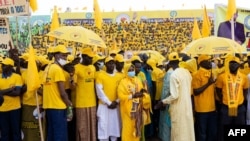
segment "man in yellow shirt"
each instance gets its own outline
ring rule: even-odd
[[[242,74],[239,70],[240,64],[240,59],[234,56],[228,59],[225,63],[225,72],[218,77],[216,83],[216,91],[222,105],[220,109],[220,123],[219,136],[222,140],[223,138],[223,126],[226,125],[245,125],[246,123],[246,108],[244,104],[243,103],[246,97],[248,90],[248,80],[246,75]]]
[[[63,67],[67,62],[67,58],[68,52],[65,46],[63,45],[59,45],[54,48],[54,56],[55,60],[54,63],[48,65],[45,70],[42,82],[43,82],[43,108],[44,108],[46,112],[47,121],[47,140],[56,141],[67,141],[68,137],[67,136],[67,112],[66,108],[71,109],[72,104],[68,97],[68,95],[65,90],[64,84],[65,82],[65,78],[63,70],[62,66]]]
[[[2,63],[2,72],[0,76],[0,97],[3,97],[3,102],[1,106],[0,107],[0,119],[1,139],[3,141],[7,141],[12,139],[14,141],[20,141],[21,139],[21,126],[20,128],[21,122],[21,103],[20,98],[21,90],[23,83],[20,75],[15,73],[13,73],[14,62],[13,60],[9,58],[5,58]]]
[[[198,71],[193,74],[192,85],[193,89],[194,101],[195,119],[195,123],[197,131],[197,140],[202,141],[212,141],[216,140],[217,130],[217,115],[215,103],[215,95],[214,91],[215,87],[213,76],[211,73],[212,66],[211,61],[211,57],[207,55],[200,55],[198,58],[198,63],[199,67]]]
[[[106,72],[104,71],[101,72],[96,79],[96,90],[99,101],[98,110],[97,109],[98,127],[98,139],[101,141],[108,141],[110,137],[111,141],[116,141],[119,136],[120,138],[121,126],[120,112],[119,105],[119,101],[117,93],[117,88],[119,83],[122,78],[118,76],[116,71],[114,73],[115,63],[114,59],[110,56],[105,59]]]
[[[120,78],[124,78],[125,76],[123,72],[123,70],[125,62],[124,58],[121,54],[117,54],[114,59],[115,61],[115,71],[117,72],[117,76],[118,74]]]
[[[93,52],[91,48],[87,47],[82,50],[82,62],[76,65],[75,66],[75,73],[77,81],[76,82],[76,106],[75,104],[76,110],[76,130],[77,134],[76,137],[77,141],[96,141],[96,104],[97,106],[96,102],[95,85],[94,87],[96,71],[94,66],[92,64],[92,60],[95,54]]]

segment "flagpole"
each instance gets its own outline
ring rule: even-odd
[[[38,101],[38,96],[37,91],[35,91],[36,97],[36,104],[38,115],[39,129],[40,131],[41,141],[44,141],[44,139],[42,125],[40,111],[40,109]]]
[[[18,31],[19,27],[18,29],[18,17],[16,15],[16,46],[18,49],[18,33],[19,35]]]
[[[35,91],[36,97],[36,104],[38,115],[39,130],[40,130],[41,141],[44,141],[43,133],[42,126],[41,118],[40,114],[40,110],[39,106],[38,99],[37,91]],[[30,20],[30,15],[31,17],[30,9],[28,9],[28,26],[29,34],[30,38],[29,36],[30,41],[29,39],[29,44],[31,47],[31,35]],[[30,2],[28,2],[28,5],[30,5]]]
[[[231,25],[231,36],[232,40],[235,40],[235,35],[234,37],[235,34],[234,21],[232,17],[230,21]]]

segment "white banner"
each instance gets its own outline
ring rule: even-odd
[[[0,0],[0,15],[1,17],[6,16],[12,16],[27,15],[29,11],[29,5],[27,1],[28,0]]]
[[[13,44],[10,34],[9,27],[9,23],[7,18],[0,18],[0,40],[1,38],[0,43],[0,54],[3,55],[7,55],[8,51],[11,48],[9,47],[14,45]]]

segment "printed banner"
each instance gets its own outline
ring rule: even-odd
[[[139,20],[150,22],[163,22],[167,20],[174,20],[178,22],[189,21],[193,21],[194,17],[198,18],[202,18],[203,13],[203,9],[198,9],[200,10],[168,10],[148,11],[137,11],[117,12],[103,12],[102,15],[104,22],[115,22],[119,23],[122,21],[126,22],[135,21],[141,21]],[[92,12],[76,12],[73,14],[69,12],[64,12],[66,13],[60,13],[59,16],[62,22],[67,23],[68,21],[72,21],[75,20],[82,23],[90,23],[94,20],[94,16]],[[213,9],[207,9],[208,15],[212,20],[213,18]]]
[[[0,0],[0,16],[12,16],[27,15],[29,10],[29,6],[26,0]]]
[[[250,48],[250,9],[241,8],[237,8],[238,12],[238,14],[237,21],[245,25],[244,26],[244,27],[246,39],[245,43],[242,45],[248,48]],[[216,6],[215,4],[214,15],[215,13],[214,30],[215,36],[217,36],[217,34],[218,28],[220,23],[226,21],[226,17],[227,7],[225,5],[217,4]]]
[[[1,38],[0,43],[0,53],[2,56],[6,55],[8,51],[10,48],[10,46],[13,46],[12,40],[10,35],[9,28],[9,23],[7,18],[0,18],[0,40]]]

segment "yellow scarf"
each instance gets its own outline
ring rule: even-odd
[[[239,94],[241,86],[242,80],[242,79],[239,74],[238,72],[235,78],[233,78],[232,74],[228,73],[227,78],[226,76],[227,82],[227,86],[226,84],[227,90],[228,106],[228,115],[231,116],[237,116],[238,102]]]

